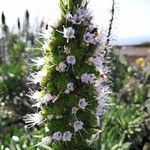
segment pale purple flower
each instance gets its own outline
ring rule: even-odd
[[[77,64],[76,63],[76,58],[72,55],[68,56],[67,57],[67,63],[73,65]]]
[[[28,114],[23,117],[23,119],[29,128],[34,127],[32,126],[38,125],[42,122],[43,118],[43,116],[41,114],[37,113],[33,114]]]
[[[84,73],[83,75],[82,73],[81,80],[81,81],[88,84],[88,83],[93,84],[95,79],[96,79],[96,76],[93,74]]]
[[[91,13],[89,10],[90,9],[83,8],[79,8],[78,7],[77,12],[76,14],[82,18],[82,22],[83,20],[85,25],[86,23],[86,25],[90,23],[88,22],[90,22],[92,18]]]
[[[84,110],[88,104],[89,103],[87,103],[85,98],[83,98],[79,100],[79,104],[78,104],[80,108]]]
[[[53,140],[60,141],[62,138],[62,133],[59,131],[58,131],[54,133],[52,137]]]
[[[79,132],[78,131],[83,129],[83,122],[81,121],[76,121],[74,124],[74,128],[75,132]]]
[[[75,38],[74,33],[75,35],[75,30],[71,27],[65,28],[64,26],[64,31],[63,32],[64,36],[63,37],[67,39],[67,44],[69,41],[69,39]]]
[[[95,38],[94,35],[89,32],[87,32],[84,36],[84,40],[86,43],[96,45],[96,43],[97,43]]]
[[[103,67],[103,62],[100,57],[96,56],[98,57],[93,58],[95,57],[90,57],[89,60],[89,62],[93,64],[98,67]]]
[[[73,82],[69,82],[67,85],[67,89],[70,91],[74,91],[74,86]]]
[[[72,135],[73,134],[69,131],[66,131],[63,135],[62,139],[64,142],[67,141],[71,141]]]
[[[81,24],[83,20],[83,16],[78,14],[75,14],[72,18],[71,20],[73,24]]]
[[[66,67],[67,67],[65,63],[63,62],[59,63],[59,64],[56,68],[57,71],[61,72],[65,72]]]

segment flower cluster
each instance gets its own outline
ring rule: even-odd
[[[91,13],[91,11],[89,9],[85,8],[77,8],[76,13],[77,14],[72,15],[72,13],[71,15],[69,11],[66,15],[66,19],[70,21],[74,24],[80,25],[82,23],[86,25],[88,25],[90,22],[92,18]]]
[[[88,83],[93,84],[96,79],[96,76],[93,74],[84,73],[83,75],[82,73],[81,80],[83,83],[87,83],[88,85]]]
[[[81,57],[81,59],[77,59],[79,54],[74,53],[71,46],[72,46],[73,39],[79,40],[76,37],[77,33],[76,30],[76,26],[82,26],[84,29],[84,35],[82,35],[83,45],[87,50],[87,46],[95,48],[99,46],[100,42],[99,38],[98,29],[93,25],[91,12],[86,7],[80,7],[76,8],[76,12],[72,15],[70,12],[66,14],[66,21],[69,22],[69,27],[67,27],[67,22],[63,28],[62,32],[55,30],[60,33],[65,40],[65,44],[57,46],[63,47],[63,57],[59,57],[59,61],[55,62],[53,70],[59,74],[64,76],[66,75],[65,85],[59,89],[59,84],[56,85],[57,92],[56,93],[50,92],[50,93],[42,87],[42,91],[31,91],[29,96],[34,102],[33,106],[38,108],[42,111],[41,107],[48,107],[50,102],[54,104],[52,105],[57,105],[57,102],[53,103],[58,99],[60,103],[63,96],[68,97],[71,95],[75,96],[73,106],[63,109],[71,109],[66,112],[70,112],[70,116],[75,118],[68,122],[69,129],[65,128],[66,132],[60,130],[52,131],[50,136],[45,136],[39,144],[46,146],[58,142],[70,142],[79,133],[86,130],[86,122],[80,118],[80,112],[85,113],[88,111],[93,112],[91,113],[96,114],[95,118],[96,120],[97,116],[103,115],[106,106],[106,102],[109,97],[110,92],[109,87],[104,84],[99,77],[94,71],[89,70],[85,71],[81,71],[77,76],[75,68],[80,62],[84,56]],[[31,74],[31,81],[35,84],[39,84],[42,86],[41,82],[47,77],[49,72],[44,66],[46,62],[44,58],[38,58],[33,60],[37,67],[42,70]],[[107,75],[108,69],[103,62],[106,61],[99,56],[92,56],[89,58],[83,59],[83,63],[89,66],[93,65],[97,68],[101,75]],[[33,127],[35,125],[40,125],[44,120],[45,114],[39,112],[34,114],[28,114],[24,117],[24,121],[28,124],[29,127]],[[98,101],[93,101],[89,99],[88,95],[83,94],[80,90],[80,86],[82,89],[82,85],[84,87],[94,87],[95,91],[93,97]],[[48,114],[45,118],[53,123],[53,118],[57,119],[58,117],[64,117],[60,115],[56,116],[52,114]],[[90,109],[90,101],[97,104],[97,107]],[[48,43],[45,42],[46,47],[43,47],[44,50],[49,44],[49,40]],[[58,91],[58,90],[62,90],[56,97],[55,95]],[[60,98],[59,98],[61,94],[64,95]],[[72,70],[68,67],[72,66]],[[66,103],[70,103],[70,101],[67,102],[66,98]],[[69,118],[66,119],[69,120]]]

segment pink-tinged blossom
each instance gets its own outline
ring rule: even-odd
[[[76,133],[77,132],[83,129],[83,125],[84,125],[82,121],[75,121],[74,125],[74,129]]]
[[[75,38],[74,33],[75,35],[75,30],[71,27],[65,28],[64,26],[63,34],[64,36],[63,37],[67,39],[67,44],[69,41],[69,39]]]
[[[85,98],[83,98],[79,100],[79,105],[78,103],[79,108],[83,109],[84,110],[88,104],[89,103],[87,103]]]
[[[76,59],[72,54],[71,56],[67,56],[67,63],[73,65],[77,64],[76,63]]]
[[[32,126],[38,125],[42,122],[43,118],[43,116],[41,114],[37,113],[33,114],[28,114],[23,117],[23,119],[29,128],[34,127]]]
[[[62,138],[62,133],[59,131],[58,131],[54,133],[52,137],[53,140],[60,141]]]
[[[69,131],[67,131],[63,134],[62,139],[65,143],[67,141],[71,141],[72,135],[73,134]]]
[[[87,83],[88,85],[88,83],[93,84],[96,78],[97,77],[93,74],[84,73],[83,75],[82,73],[81,80],[83,83]]]

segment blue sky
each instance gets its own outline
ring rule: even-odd
[[[150,0],[116,0],[116,12],[114,26],[114,33],[117,43],[122,44],[127,44],[138,43],[146,41],[150,41]],[[22,18],[26,9],[29,9],[31,16],[31,22],[35,24],[35,20],[39,20],[44,17],[46,21],[50,22],[52,24],[58,20],[60,12],[59,11],[58,4],[59,0],[0,0],[0,11],[4,11],[6,15],[7,19],[7,24],[11,26],[14,25],[18,17]],[[91,0],[90,3],[90,7],[92,10],[95,17],[95,22],[100,25],[105,29],[108,24],[109,18],[110,17],[109,13],[111,6],[112,0]]]

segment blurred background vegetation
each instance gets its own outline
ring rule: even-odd
[[[107,150],[150,150],[150,79],[150,55],[139,55],[135,52],[132,56],[127,53],[120,53],[122,47],[115,46],[111,51],[111,56],[112,62],[111,66],[112,70],[112,81],[113,97],[109,109],[103,117],[102,130],[99,137],[98,145],[98,149]],[[38,37],[37,33],[33,32],[30,23],[30,15],[27,9],[24,18],[24,22],[20,22],[19,17],[17,23],[17,32],[13,32],[7,25],[6,21],[7,21],[4,13],[1,14],[1,20],[0,53],[0,150],[34,150],[37,138],[43,134],[37,129],[27,129],[22,120],[22,117],[27,113],[31,113],[35,111],[31,106],[31,102],[27,95],[29,91],[29,86],[27,83],[27,78],[32,68],[29,64],[31,58],[35,56],[41,55],[40,51],[34,49],[34,46],[38,48],[38,44],[35,39]],[[41,29],[46,25],[41,21],[40,25],[37,25],[36,30],[40,33]],[[32,132],[36,133],[36,138],[32,138]],[[32,88],[31,84],[30,88]]]

